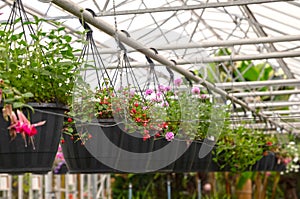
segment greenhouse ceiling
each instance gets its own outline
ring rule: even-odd
[[[159,1],[133,0],[105,0],[101,1],[91,0],[23,0],[23,4],[29,17],[36,15],[45,19],[63,22],[73,36],[81,37],[75,32],[84,30],[78,19],[78,9],[90,8],[97,14],[94,18],[86,11],[80,16],[92,24],[93,35],[98,48],[101,55],[110,69],[114,69],[118,64],[115,57],[120,50],[114,40],[119,39],[124,42],[131,61],[131,65],[139,71],[141,78],[149,73],[149,67],[143,53],[153,58],[157,67],[162,69],[164,64],[174,69],[177,76],[181,74],[191,75],[190,70],[197,71],[202,77],[194,78],[196,82],[236,102],[236,109],[233,115],[234,119],[238,121],[253,117],[253,113],[259,113],[259,117],[253,126],[264,129],[265,128],[277,131],[284,129],[290,132],[300,133],[300,15],[300,1],[258,0],[166,0]],[[13,0],[1,0],[0,5],[0,22],[6,22],[9,16]],[[162,70],[158,69],[158,73],[162,78],[168,75]],[[45,28],[52,28],[50,24],[44,24]],[[150,48],[157,49],[157,56]],[[266,117],[270,124],[264,124]],[[114,34],[117,30],[118,34]]]

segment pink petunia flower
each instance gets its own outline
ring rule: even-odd
[[[167,132],[165,136],[165,139],[168,141],[172,141],[174,138],[174,133],[172,132]]]
[[[165,90],[165,86],[161,85],[158,85],[158,91],[160,92],[164,92]]]
[[[171,86],[165,86],[165,91],[167,92],[171,90]]]
[[[151,89],[147,89],[145,92],[146,95],[151,95],[153,92],[153,90]]]
[[[174,80],[175,87],[176,85],[177,87],[181,85],[183,81],[182,80],[181,78],[178,78]]]
[[[200,94],[200,88],[198,87],[193,87],[191,90],[192,93],[195,94]]]

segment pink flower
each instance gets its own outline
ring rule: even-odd
[[[147,89],[145,92],[146,95],[151,95],[153,92],[153,90],[151,89]]]
[[[162,100],[163,99],[159,97],[155,97],[151,99],[153,102],[161,102]]]
[[[171,90],[171,86],[166,86],[165,89],[166,92]]]
[[[129,92],[129,96],[132,97],[135,95],[135,91],[134,90],[130,90]]]
[[[160,92],[164,92],[165,91],[165,87],[162,85],[158,85],[158,91]]]
[[[168,107],[169,105],[167,101],[163,101],[165,102],[162,102],[161,106],[164,107]]]
[[[178,78],[174,80],[175,87],[176,85],[177,87],[181,85],[182,83],[182,79],[180,78]]]
[[[56,157],[57,159],[64,160],[64,157],[62,152],[57,152]]]
[[[142,108],[143,110],[147,110],[148,108],[148,106],[143,106]]]
[[[46,121],[42,121],[35,124],[31,124],[26,117],[21,111],[17,110],[18,120],[16,116],[13,111],[12,117],[14,121],[11,126],[8,127],[9,130],[13,129],[14,130],[18,133],[24,133],[24,134],[29,136],[33,136],[37,134],[37,131],[35,127],[44,125]]]
[[[193,87],[191,91],[193,94],[200,94],[200,88],[198,87]]]
[[[207,95],[203,94],[199,97],[202,99],[207,99]]]
[[[165,136],[165,139],[168,141],[172,141],[174,138],[174,133],[172,132],[167,132]]]
[[[283,161],[284,164],[286,165],[290,163],[292,161],[291,158],[284,158]]]

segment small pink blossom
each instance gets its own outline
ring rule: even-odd
[[[161,97],[162,93],[162,91],[161,93],[160,91],[156,93],[157,98],[158,97]]]
[[[166,93],[167,92],[171,90],[171,86],[166,86],[165,89]]]
[[[161,105],[163,107],[168,107],[169,105],[170,104],[166,101],[163,101]]]
[[[199,97],[202,99],[207,99],[207,95],[203,94]]]
[[[154,102],[161,102],[162,100],[162,98],[158,97],[153,97],[151,100]]]
[[[146,95],[151,95],[153,92],[153,90],[151,89],[147,89],[145,92]]]
[[[177,87],[181,85],[183,81],[182,80],[181,78],[178,78],[174,80],[175,87],[176,85]]]
[[[191,91],[193,94],[200,94],[200,88],[198,87],[193,87]]]
[[[172,132],[167,132],[165,136],[165,139],[168,141],[172,141],[174,138],[174,133]]]
[[[135,95],[135,91],[134,90],[130,90],[129,92],[129,96],[132,97]]]
[[[165,91],[165,87],[162,85],[158,85],[158,91],[160,92],[164,92]]]
[[[148,108],[148,106],[143,106],[142,108],[143,110],[147,110]]]
[[[283,162],[286,166],[288,164],[293,160],[291,158],[285,158],[284,157]]]

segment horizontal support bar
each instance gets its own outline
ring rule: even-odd
[[[263,111],[261,112],[265,114],[266,115],[292,115],[290,116],[295,115],[300,115],[300,110],[275,110],[273,111]],[[247,111],[245,112],[247,113],[243,112],[235,112],[231,113],[231,116],[234,117],[245,117],[245,113],[247,116],[251,116],[251,112]]]
[[[169,44],[158,46],[152,46],[157,50],[169,50],[186,49],[199,48],[220,47],[225,47],[239,45],[248,45],[253,44],[272,43],[282,42],[295,41],[299,41],[300,39],[300,35],[284,35],[286,36],[271,37],[267,37],[253,38],[236,40],[232,40],[210,41],[205,41],[197,42],[185,43]],[[102,48],[98,50],[100,54],[111,54],[116,53],[119,51],[117,49],[107,48]],[[128,52],[134,52],[137,50],[132,49],[128,49]]]
[[[267,86],[269,87],[276,86],[300,86],[300,79],[284,79],[282,80],[275,80],[259,81],[255,81],[237,82],[233,82],[217,83],[215,84],[216,86],[224,89],[239,88],[243,87],[250,88],[255,88]]]
[[[106,11],[100,12],[102,13],[97,14],[97,16],[107,16],[122,15],[126,15],[135,14],[133,15],[140,14],[150,13],[163,12],[171,12],[183,10],[194,10],[199,9],[216,8],[223,7],[238,6],[254,4],[271,3],[278,2],[282,2],[282,0],[236,0],[234,1],[220,2],[204,3],[200,3],[196,5],[187,5],[168,7],[164,7],[150,8],[134,10],[126,10],[120,11],[116,10],[116,12]],[[292,0],[288,0],[286,1],[290,1]]]
[[[250,107],[256,108],[260,108],[277,107],[284,107],[289,106],[300,105],[300,101],[281,101],[277,102],[277,101],[275,102],[262,102],[252,103],[248,103],[249,108]],[[240,108],[240,106],[238,105],[235,106],[238,108]]]
[[[296,94],[300,94],[300,90],[278,90],[274,91],[259,91],[245,92],[233,93],[229,94],[232,95],[236,97],[248,97],[265,96],[270,96],[285,95]]]
[[[269,59],[280,58],[300,57],[300,51],[292,51],[288,52],[279,52],[263,53],[259,54],[243,55],[220,56],[216,57],[204,57],[203,55],[198,57],[197,56],[194,58],[187,60],[182,59],[176,60],[177,65],[199,64],[211,63],[216,62],[225,62],[227,61],[232,62],[236,61],[253,60]],[[146,68],[150,66],[146,63],[136,62],[131,62],[131,66],[135,68]],[[119,66],[115,65],[110,64],[112,65],[105,67],[108,69],[115,69]],[[163,64],[156,63],[157,67]]]

